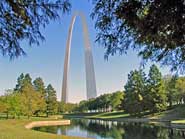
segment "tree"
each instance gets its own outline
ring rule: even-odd
[[[150,60],[159,62],[163,65],[170,65],[172,70],[178,70],[183,71],[185,67],[185,47],[184,49],[185,41],[184,37],[185,33],[185,11],[185,7],[184,0],[111,0],[93,0],[94,8],[91,16],[96,20],[95,28],[96,28],[98,32],[97,37],[97,41],[107,49],[105,55],[106,59],[111,53],[113,55],[118,52],[121,53],[126,53],[129,48],[132,48],[138,50],[138,54],[142,57],[144,61]]]
[[[16,93],[12,90],[9,89],[8,91],[7,89],[5,95],[1,96],[0,99],[0,112],[8,114],[7,115],[7,120],[9,117],[9,115],[13,116],[13,118],[16,118],[17,115],[19,118],[22,113],[22,104],[20,99],[20,95],[22,94]]]
[[[172,107],[173,104],[178,101],[178,91],[176,87],[176,83],[178,79],[178,76],[176,75],[172,75],[174,76],[167,76],[164,78],[163,78],[165,86],[165,90],[167,94],[167,102],[168,102],[170,107]]]
[[[24,74],[22,72],[21,75],[18,77],[16,86],[14,90],[15,91],[20,91],[21,88],[23,84],[24,78]]]
[[[46,107],[47,95],[45,89],[44,83],[42,79],[42,78],[39,77],[37,78],[33,81],[33,85],[35,90],[38,94],[38,104],[37,102],[38,106],[38,110],[34,113],[38,115],[41,113],[45,113],[46,111]]]
[[[0,96],[0,113],[7,113],[7,120],[8,118],[8,109],[9,107],[7,103],[6,102],[5,96]]]
[[[20,96],[21,95],[13,92],[11,93],[13,94],[10,94],[6,95],[6,102],[8,106],[8,110],[9,114],[13,116],[14,119],[17,115],[19,118],[22,113],[22,106],[23,108],[21,101]]]
[[[33,82],[34,87],[36,91],[40,93],[44,96],[46,96],[44,83],[42,79],[43,78],[37,77],[39,78],[36,78]]]
[[[178,103],[184,103],[185,99],[185,77],[179,77],[176,82],[175,87],[177,89],[178,95]]]
[[[60,102],[58,102],[58,112],[61,113],[70,113],[75,111],[77,106],[76,104],[70,103],[66,103],[62,101]]]
[[[83,100],[82,102],[81,100],[77,108],[77,111],[81,112],[85,112],[88,111],[87,101]]]
[[[97,99],[93,98],[92,98],[88,100],[87,101],[86,103],[88,104],[86,104],[88,108],[88,110],[92,111],[91,112],[98,109],[98,103]]]
[[[110,101],[111,103],[110,99],[111,95],[109,94],[104,94],[99,97],[98,98],[99,101],[95,102],[97,103],[97,108],[102,108],[102,109],[105,113],[108,109],[110,105]]]
[[[124,92],[118,91],[112,94],[111,95],[110,100],[110,104],[112,108],[112,110],[116,110],[120,109],[120,104],[121,106],[123,99],[124,101],[124,94],[125,96]]]
[[[164,83],[162,79],[162,75],[160,71],[159,70],[156,65],[152,65],[150,68],[148,77],[147,86],[147,96],[146,94],[147,104],[148,110],[152,111],[153,112],[158,112],[166,109],[167,105],[166,103],[167,101],[167,97],[166,95]]]
[[[44,36],[40,33],[40,28],[45,27],[48,23],[49,25],[50,20],[55,20],[59,18],[59,12],[65,13],[69,11],[71,6],[68,0],[57,0],[53,1],[43,0],[30,0],[32,1],[26,0],[1,0],[0,3],[0,14],[1,12],[0,21],[0,49],[3,55],[8,55],[11,59],[25,54],[25,52],[21,46],[20,45],[20,41],[24,40],[28,41],[30,45],[35,44],[39,45],[39,42],[44,40]]]
[[[135,71],[131,71],[128,75],[128,80],[125,86],[124,85],[125,90],[125,94],[124,103],[123,103],[125,111],[126,111],[131,114],[136,114],[140,115],[144,110],[144,96],[146,81],[145,73],[141,70],[137,71],[136,69]]]
[[[32,84],[32,80],[29,74],[26,74],[24,80],[23,79],[23,84],[20,90],[21,95],[22,93],[21,97],[21,101],[24,106],[23,108],[24,114],[28,116],[29,119],[34,113],[37,108],[37,103],[36,98],[37,100],[37,95]]]
[[[46,89],[47,97],[47,102],[46,100],[47,106],[47,117],[50,113],[52,115],[57,113],[57,108],[58,110],[57,105],[57,101],[56,92],[52,86],[53,85],[49,84]]]

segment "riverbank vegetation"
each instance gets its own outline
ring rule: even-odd
[[[56,92],[50,83],[46,88],[43,81],[41,77],[37,78],[32,82],[32,80],[29,74],[22,74],[18,77],[16,86],[14,89],[6,91],[6,94],[0,97],[0,113],[2,113],[6,114],[6,118],[9,118],[10,115],[12,118],[16,118],[16,117],[20,118],[20,116],[26,116],[29,118],[32,116],[46,116],[56,114],[58,110],[57,108],[58,103],[57,101]]]
[[[81,101],[73,110],[73,112],[81,113],[94,112],[106,112],[117,111],[121,110],[130,115],[137,117],[141,117],[147,114],[152,114],[162,112],[171,109],[175,106],[179,106],[184,104],[185,94],[185,77],[181,76],[173,75],[169,75],[163,76],[156,65],[151,65],[148,75],[141,69],[139,70],[134,70],[129,73],[127,82],[124,87],[124,91],[118,91],[118,92],[101,95],[99,97],[85,101]]]
[[[127,82],[124,87],[124,91],[119,91],[112,93],[104,94],[92,99],[84,100],[77,104],[67,103],[57,101],[55,89],[49,84],[46,88],[42,78],[36,78],[33,82],[29,74],[22,74],[18,77],[16,86],[13,90],[8,90],[6,94],[0,97],[0,113],[4,113],[4,117],[10,118],[9,117],[13,118],[23,116],[27,116],[28,118],[32,116],[46,116],[67,113],[76,113],[80,115],[80,113],[98,113],[103,116],[107,112],[115,112],[110,114],[112,117],[112,114],[116,117],[120,117],[120,112],[123,112],[123,117],[127,115],[134,117],[142,117],[146,115],[158,113],[163,112],[177,106],[180,106],[184,104],[185,94],[185,77],[181,76],[173,75],[169,75],[163,76],[156,65],[152,65],[147,75],[142,69],[138,70],[134,70],[129,73]],[[119,113],[117,116],[116,112]]]

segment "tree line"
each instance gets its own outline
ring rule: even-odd
[[[151,113],[160,112],[172,107],[175,105],[179,105],[184,104],[185,100],[185,77],[176,75],[170,75],[162,76],[162,74],[156,65],[151,65],[148,75],[141,69],[132,71],[128,74],[128,78],[126,83],[124,87],[124,91],[117,91],[117,92],[100,95],[99,97],[80,101],[78,104],[68,103],[57,101],[56,91],[51,84],[45,86],[43,79],[38,77],[33,82],[29,74],[22,74],[18,77],[16,87],[12,90],[7,90],[7,94],[0,96],[0,113],[5,113],[8,118],[10,114],[12,117],[28,116],[28,118],[32,116],[46,116],[67,113],[92,112],[107,112],[112,111],[123,110],[128,113],[132,115],[139,115],[147,113]]]
[[[0,96],[0,113],[6,113],[8,118],[10,114],[14,119],[17,115],[19,117],[22,115],[28,116],[28,118],[34,115],[39,116],[46,116],[56,114],[58,109],[57,108],[58,103],[57,101],[56,92],[52,85],[50,83],[46,88],[45,86],[42,78],[38,77],[32,83],[32,79],[29,74],[25,74],[24,76],[23,72],[17,79],[17,83],[14,89],[12,90],[7,90],[5,94],[6,95]]]
[[[98,96],[100,97],[90,99],[88,100],[84,100],[79,103],[74,110],[76,112],[106,112],[114,110],[119,110],[122,108],[120,107],[124,97],[124,92],[118,91],[117,92],[105,94]]]
[[[118,91],[114,93],[105,94],[93,99],[81,101],[73,110],[73,111],[78,112],[104,112],[118,110],[123,110],[128,113],[132,115],[139,115],[147,113],[151,113],[160,112],[168,109],[175,105],[177,105],[184,104],[185,100],[185,77],[176,75],[168,75],[162,76],[162,74],[156,65],[152,65],[150,68],[148,75],[141,69],[132,71],[128,74],[128,78],[127,82],[124,87],[124,91]]]
[[[139,115],[146,112],[151,112],[151,113],[164,111],[165,110],[175,105],[183,104],[185,100],[185,77],[181,77],[177,75],[167,75],[163,77],[161,73],[156,65],[152,65],[150,68],[148,75],[146,77],[146,73],[141,70],[135,70],[130,72],[128,76],[128,80],[125,86],[125,98],[122,104],[124,110],[129,113]]]

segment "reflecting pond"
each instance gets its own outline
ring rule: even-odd
[[[92,138],[99,139],[185,139],[185,130],[181,129],[176,129],[152,124],[136,123],[126,123],[122,122],[97,120],[83,119],[72,119],[71,121],[71,125],[67,126],[60,126],[40,127],[36,127],[32,129],[34,130],[51,133],[61,135],[76,136]]]

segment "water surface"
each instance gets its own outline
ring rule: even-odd
[[[177,129],[149,124],[139,123],[132,123],[116,122],[99,120],[79,119],[75,119],[71,120],[71,125],[67,126],[58,126],[42,127],[38,127],[34,128],[34,130],[56,134],[61,135],[76,136],[92,138],[99,139],[185,139],[185,132],[181,129]]]

